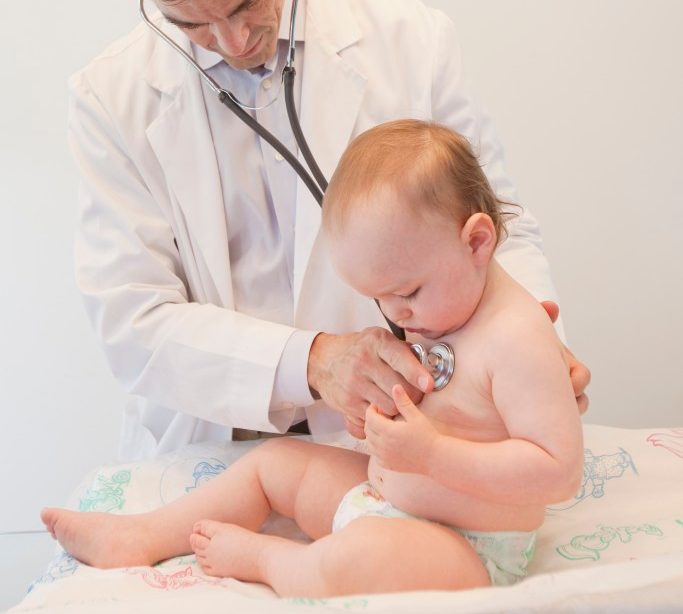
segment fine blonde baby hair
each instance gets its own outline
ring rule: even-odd
[[[403,119],[384,123],[366,131],[353,140],[344,153],[326,191],[323,204],[323,225],[327,231],[337,232],[342,230],[349,211],[355,208],[371,206],[375,194],[388,189],[421,216],[441,215],[461,224],[474,213],[481,212],[491,216],[499,242],[505,233],[504,216],[514,213],[502,211],[502,206],[511,204],[497,198],[466,138],[438,123],[409,119]]]

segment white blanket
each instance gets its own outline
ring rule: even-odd
[[[84,566],[62,551],[12,613],[46,610],[56,614],[127,612],[145,613],[228,612],[323,612],[343,610],[377,612],[622,612],[683,611],[683,428],[631,430],[589,425],[584,427],[586,447],[583,485],[574,499],[548,508],[546,523],[539,531],[537,548],[528,579],[513,587],[495,587],[457,592],[418,592],[388,595],[364,595],[323,600],[278,599],[268,587],[204,576],[192,556],[179,557],[156,566],[103,571]],[[153,509],[187,492],[218,473],[256,443],[236,442],[218,445],[196,445],[152,461],[101,468],[89,475],[74,495],[69,507],[84,510],[132,513]],[[290,536],[301,536],[289,520],[273,517],[265,530]]]

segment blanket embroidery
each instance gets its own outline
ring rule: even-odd
[[[81,499],[79,505],[79,511],[110,512],[114,510],[121,510],[125,503],[124,496],[124,487],[128,486],[131,480],[131,470],[119,470],[109,477],[102,474],[97,475],[96,484],[93,488],[89,488]]]
[[[683,428],[675,428],[673,429],[669,429],[668,432],[662,432],[654,433],[648,436],[646,441],[655,447],[661,447],[681,458],[683,458]]]
[[[605,493],[605,482],[609,480],[622,477],[627,470],[631,470],[634,474],[639,475],[631,455],[620,446],[617,453],[598,455],[594,455],[590,449],[584,449],[584,457],[583,480],[578,492],[573,499],[563,504],[546,507],[549,512],[569,509],[588,498],[602,498]]]
[[[167,591],[188,588],[199,584],[219,586],[226,583],[225,579],[193,575],[193,569],[189,566],[184,569],[173,573],[165,574],[157,569],[149,568],[128,568],[124,570],[127,574],[139,575],[144,582],[153,588]]]
[[[27,592],[30,593],[39,584],[46,584],[51,583],[68,576],[74,575],[79,565],[78,561],[66,552],[64,552],[55,559],[51,561],[45,573],[30,585]]]
[[[638,526],[611,527],[598,524],[599,530],[591,534],[581,534],[572,538],[569,543],[556,548],[557,553],[569,560],[577,560],[586,559],[597,561],[601,558],[601,552],[607,549],[613,541],[618,539],[622,543],[630,543],[635,534],[640,533],[651,536],[662,537],[664,532],[656,525],[645,524]]]
[[[195,467],[192,476],[194,480],[193,484],[185,487],[186,493],[196,489],[204,483],[209,481],[221,473],[226,470],[226,465],[220,461],[216,460],[215,464],[205,461],[198,463]]]

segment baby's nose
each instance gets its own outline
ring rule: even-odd
[[[409,307],[398,300],[394,299],[389,299],[385,300],[380,300],[380,306],[383,312],[390,320],[400,326],[403,320],[407,320],[412,314],[412,313]]]

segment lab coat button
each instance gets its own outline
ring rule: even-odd
[[[272,84],[272,82],[270,78],[266,78],[262,83],[262,85],[265,90],[269,90],[271,88]]]
[[[275,155],[275,159],[279,162],[283,161],[284,159],[284,158],[280,152],[276,152]]]

